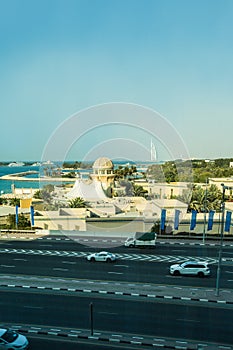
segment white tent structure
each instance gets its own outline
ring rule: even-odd
[[[103,190],[102,185],[100,181],[91,180],[87,180],[77,179],[75,183],[73,188],[71,190],[67,195],[68,198],[71,199],[78,197],[80,197],[87,201],[90,200],[90,201],[94,201],[103,200],[107,198]]]

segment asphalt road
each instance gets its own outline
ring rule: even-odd
[[[49,337],[27,336],[30,344],[30,349],[37,350],[49,350],[53,349],[60,350],[94,350],[92,349],[99,350],[117,350],[126,349],[130,350],[137,349],[142,349],[141,345],[134,345],[120,344],[116,345],[112,343],[114,342],[109,343],[105,343],[102,341],[86,341],[88,340],[80,341],[82,340],[76,341],[67,338],[63,339],[59,337]],[[151,348],[151,346],[145,347],[145,344],[143,349]]]
[[[216,258],[218,257],[219,247],[216,245],[211,246],[207,245],[203,246],[202,244],[198,245],[180,245],[178,241],[170,245],[169,242],[162,244],[157,244],[155,248],[153,249],[128,248],[121,245],[116,245],[116,243],[112,243],[111,240],[94,240],[87,241],[82,240],[83,244],[70,240],[63,240],[59,238],[61,240],[57,241],[55,239],[47,240],[48,239],[39,240],[19,241],[21,240],[15,241],[9,240],[4,241],[0,241],[0,248],[12,247],[18,249],[22,248],[29,249],[54,250],[77,251],[82,251],[86,252],[93,251],[108,250],[115,253],[123,253],[148,254],[175,255],[173,256],[182,255],[187,255],[201,257],[211,257]],[[223,249],[223,255],[226,257],[233,258],[233,247],[229,246],[225,246]]]
[[[180,276],[176,277],[169,274],[169,267],[171,263],[165,262],[149,262],[137,260],[118,260],[114,263],[107,263],[97,262],[93,263],[89,262],[83,257],[79,258],[75,257],[55,256],[45,256],[42,251],[41,255],[32,255],[9,253],[11,254],[0,254],[0,273],[4,275],[12,274],[56,277],[82,279],[106,280],[115,281],[150,283],[170,285],[196,286],[212,288],[216,286],[216,264],[210,265],[211,271],[211,276],[201,279],[196,277]],[[223,265],[221,273],[221,288],[233,289],[233,274],[232,263],[229,265]]]
[[[233,309],[226,305],[208,305],[201,303],[158,301],[143,300],[139,298],[133,299],[123,297],[103,298],[98,295],[91,296],[84,293],[73,294],[45,292],[18,291],[12,290],[0,290],[1,322],[33,324],[38,325],[50,325],[55,327],[90,328],[89,302],[94,304],[94,329],[105,331],[162,337],[172,337],[178,339],[192,339],[205,342],[217,342],[221,344],[232,344]],[[194,257],[218,259],[218,246],[213,246],[169,244],[157,245],[155,249],[132,249],[118,246],[107,249],[120,255],[129,255],[126,259],[118,259],[114,264],[86,262],[85,257],[58,255],[63,251],[68,252],[90,252],[102,250],[101,240],[97,240],[95,248],[72,241],[43,240],[30,241],[0,241],[0,249],[11,249],[40,250],[37,255],[22,253],[0,253],[0,275],[7,275],[50,276],[62,278],[134,282],[196,287],[215,288],[216,282],[216,264],[211,264],[211,276],[207,278],[185,277],[175,277],[169,275],[170,261],[179,261],[183,257]],[[41,348],[46,349],[79,349],[98,349],[99,344],[74,343],[56,339],[32,337],[33,349]],[[223,288],[233,289],[233,262],[227,262],[222,265],[220,286]],[[228,246],[223,248],[223,257],[233,258],[233,248]],[[151,255],[161,257],[160,261],[153,262],[144,260]],[[53,252],[54,256],[44,255],[46,251]],[[116,349],[120,348],[111,344],[110,349]],[[105,349],[105,345],[101,344],[99,349]],[[123,348],[135,348],[130,345]]]
[[[194,340],[206,342],[216,342],[222,344],[232,344],[233,311],[232,307],[224,308],[220,306],[210,307],[200,303],[180,303],[170,302],[162,303],[155,301],[147,301],[133,300],[128,298],[124,299],[114,299],[98,297],[94,299],[83,295],[76,296],[61,294],[62,295],[49,293],[45,294],[33,293],[29,291],[25,292],[8,292],[1,292],[1,321],[4,322],[24,323],[33,325],[43,325],[48,324],[54,327],[69,327],[78,329],[83,328],[90,329],[90,302],[93,302],[93,307],[94,331],[101,330],[101,331],[131,333],[144,336],[169,337],[184,340]]]

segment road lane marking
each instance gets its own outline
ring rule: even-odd
[[[140,340],[145,339],[143,337],[135,336],[131,337],[134,339],[139,339]]]
[[[187,322],[191,322],[200,323],[200,321],[199,320],[189,319],[177,319],[177,321]]]
[[[122,335],[114,334],[110,335],[113,337],[122,337]]]
[[[68,261],[62,261],[63,264],[76,264],[76,262]]]
[[[9,268],[13,268],[17,266],[13,265],[0,265],[2,267]]]
[[[185,249],[173,249],[172,252],[185,252]]]
[[[22,307],[32,309],[43,309],[43,307],[39,306],[31,306],[25,305]]]
[[[68,269],[60,268],[53,268],[53,270],[58,271],[68,271]]]
[[[17,261],[25,261],[25,262],[29,260],[21,258],[15,258],[12,260]]]
[[[128,268],[130,266],[126,265],[121,265],[117,264],[119,265],[115,264],[114,266],[117,267],[124,267]]]
[[[121,272],[107,272],[110,274],[118,274],[119,275],[124,273]]]

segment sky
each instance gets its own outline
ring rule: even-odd
[[[30,0],[0,0],[0,113],[1,117],[0,160],[39,160],[49,154],[48,148],[59,134],[60,140],[56,156],[60,157],[59,148],[66,147],[61,154],[68,159],[79,160],[103,156],[127,159],[149,160],[151,140],[156,147],[158,161],[174,157],[173,148],[182,143],[183,150],[178,150],[180,157],[203,158],[232,158],[233,97],[233,0]],[[101,117],[111,105],[108,122]],[[163,131],[168,139],[161,137],[160,123],[164,125]],[[62,140],[69,138],[69,127],[72,137],[69,145]],[[149,111],[154,111],[155,121],[151,120]],[[130,116],[129,106],[136,106]],[[170,131],[174,137],[170,139]],[[173,146],[169,140],[174,140]]]

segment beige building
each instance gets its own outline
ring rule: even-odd
[[[175,196],[183,195],[184,191],[188,189],[187,187],[187,183],[183,182],[178,182],[168,183],[164,182],[162,183],[158,183],[152,180],[146,181],[148,180],[141,179],[140,180],[136,180],[134,181],[136,185],[141,185],[144,189],[148,191],[148,195],[150,196],[152,195],[159,199],[171,199]]]
[[[210,186],[212,184],[218,186],[216,187],[222,191],[222,185],[220,184],[224,184],[226,186],[232,187],[233,190],[233,177],[228,177],[230,178],[209,178],[209,182]],[[226,189],[225,192],[226,195],[230,195],[232,194],[232,190],[230,189]]]
[[[156,221],[160,219],[161,209],[165,208],[167,211],[167,220],[172,224],[174,217],[175,209],[179,209],[181,212],[181,219],[186,207],[185,203],[175,200],[158,200],[148,201],[142,197],[119,197],[109,202],[92,203],[92,207],[76,209],[66,208],[60,209],[56,211],[38,211],[34,218],[35,222],[35,226],[47,230],[65,230],[88,231],[112,231],[121,233],[128,232],[133,232],[140,231],[145,232],[149,231]]]

